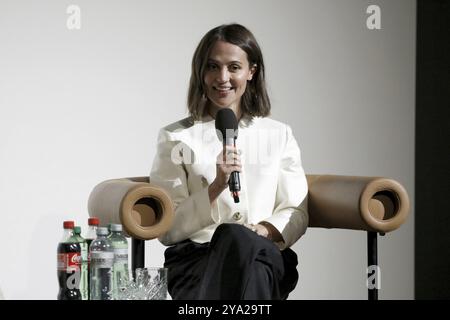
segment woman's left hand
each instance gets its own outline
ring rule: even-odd
[[[243,225],[255,232],[259,235],[268,239],[274,242],[284,242],[283,236],[280,233],[271,223],[265,221],[261,221],[261,222],[255,225],[253,224],[245,224]]]
[[[268,228],[260,224],[244,224],[244,226],[255,232],[259,235],[268,239],[270,234]],[[270,238],[269,240],[271,240]]]

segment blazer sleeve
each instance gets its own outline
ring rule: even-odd
[[[191,152],[189,148],[181,142],[171,140],[170,133],[161,128],[158,138],[157,150],[150,175],[150,182],[161,187],[169,193],[174,204],[175,210],[175,215],[173,224],[171,228],[166,234],[159,238],[160,242],[167,246],[171,245],[184,240],[194,233],[214,223],[211,212],[211,205],[209,200],[208,185],[197,192],[190,194],[188,187],[185,166],[182,161],[173,161],[172,153],[178,160],[183,158],[183,153]]]
[[[286,125],[286,142],[284,150],[281,157],[273,215],[265,220],[273,225],[280,232],[283,237],[284,242],[277,243],[281,250],[292,246],[306,231],[309,220],[307,208],[307,201],[308,187],[306,177],[302,166],[300,150],[290,127]]]

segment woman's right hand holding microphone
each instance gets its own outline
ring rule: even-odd
[[[231,173],[235,171],[240,172],[242,168],[241,164],[240,153],[235,146],[230,146],[226,145],[217,157],[216,162],[216,177],[208,189],[209,196],[211,204],[228,186],[228,182],[230,178]]]

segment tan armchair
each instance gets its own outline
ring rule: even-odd
[[[377,266],[377,233],[384,234],[395,230],[403,224],[408,216],[410,207],[408,195],[402,185],[396,181],[387,178],[327,175],[307,175],[309,191],[308,198],[309,227],[334,228],[360,230],[367,231],[368,239],[368,266]],[[174,212],[173,204],[167,192],[151,184],[148,177],[138,177],[107,180],[97,185],[91,193],[88,202],[89,215],[99,217],[102,224],[113,223],[121,223],[126,233],[132,237],[132,269],[144,266],[144,241],[156,238],[168,231],[173,220]],[[369,299],[377,299],[377,289],[369,289]]]

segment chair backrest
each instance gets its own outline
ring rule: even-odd
[[[351,229],[373,231],[386,233],[395,230],[403,224],[409,213],[409,198],[403,186],[396,181],[388,178],[327,175],[307,175],[309,191],[308,200],[309,226],[314,227]],[[96,186],[89,196],[88,209],[90,216],[98,216],[102,224],[113,223],[119,223],[123,224],[125,232],[135,238],[147,240],[159,237],[169,230],[173,220],[174,212],[173,204],[167,192],[158,187],[151,184],[148,176],[139,177],[115,179],[105,181]]]

